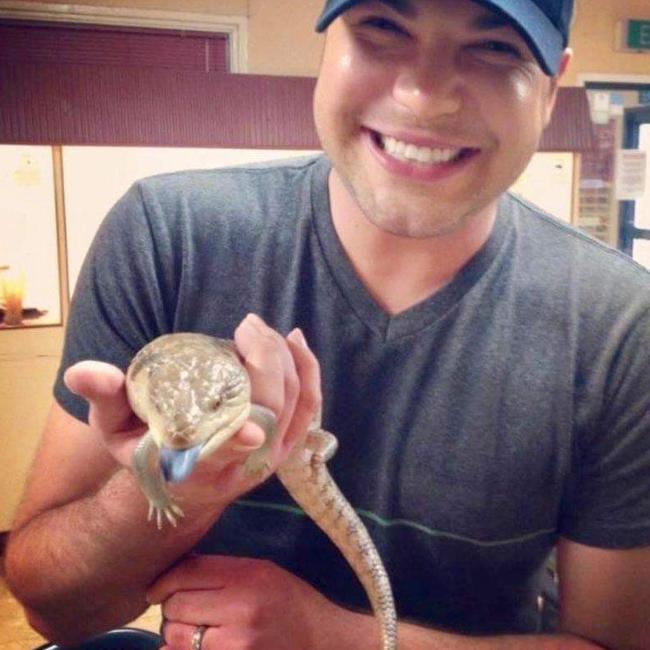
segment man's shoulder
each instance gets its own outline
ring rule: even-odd
[[[271,228],[277,223],[304,216],[311,209],[310,197],[327,192],[328,159],[321,155],[310,155],[272,161],[204,169],[193,169],[154,175],[136,181],[120,201],[111,221],[118,224],[126,220],[133,229],[133,214],[140,213],[146,231],[193,231],[213,235],[215,228]]]
[[[118,250],[140,255],[153,247],[170,255],[186,246],[207,246],[215,248],[217,241],[232,247],[246,245],[256,239],[261,231],[285,233],[297,232],[299,225],[312,218],[312,198],[327,192],[326,178],[329,172],[329,162],[322,156],[310,156],[277,161],[220,168],[179,171],[147,177],[135,182],[117,202],[103,221],[95,239],[94,247],[98,250]]]
[[[603,288],[623,283],[630,289],[650,289],[650,271],[622,252],[592,237],[570,224],[550,214],[516,194],[508,192],[501,206],[514,222],[522,255],[526,257],[530,263],[546,269],[549,278],[558,275],[566,281],[580,280],[592,286],[599,283]]]
[[[238,196],[245,196],[244,192],[250,187],[263,192],[273,189],[278,189],[294,183],[298,184],[320,167],[327,164],[322,155],[310,155],[282,159],[232,165],[206,169],[193,169],[177,171],[155,175],[139,180],[136,184],[144,194],[163,195],[190,195],[196,192],[203,195],[207,192],[213,195],[224,194],[234,186],[239,188]]]

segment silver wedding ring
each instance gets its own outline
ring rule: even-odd
[[[207,629],[207,626],[201,625],[197,626],[192,635],[191,644],[191,650],[201,650],[201,648],[203,637]]]

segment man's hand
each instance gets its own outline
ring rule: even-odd
[[[134,449],[145,429],[132,412],[126,396],[124,374],[116,367],[96,362],[84,362],[70,368],[65,376],[69,388],[90,402],[90,425],[76,419],[55,402],[52,407],[9,540],[5,560],[6,578],[13,591],[25,607],[33,626],[48,638],[70,646],[84,638],[134,619],[146,608],[145,589],[199,541],[218,518],[227,504],[265,477],[249,477],[242,469],[248,454],[262,442],[263,433],[253,424],[246,424],[223,449],[200,463],[189,479],[173,488],[186,514],[181,526],[160,530],[154,544],[151,539],[155,531],[147,520],[147,503],[129,469]],[[306,430],[320,404],[320,382],[318,364],[298,330],[291,333],[286,339],[263,323],[259,318],[250,315],[236,330],[234,340],[251,377],[253,399],[277,413],[280,433],[270,460],[272,471]]]
[[[186,650],[191,647],[191,638],[197,627],[203,625],[207,627],[202,644],[202,650],[230,649],[235,650],[289,650],[331,648],[363,648],[363,644],[345,644],[343,626],[349,631],[354,627],[350,621],[360,617],[371,630],[366,636],[372,640],[374,621],[368,617],[358,615],[338,607],[305,582],[274,564],[264,560],[219,556],[190,556],[160,578],[148,591],[148,600],[153,603],[162,603],[162,611],[165,621],[163,628],[165,644],[163,650]],[[376,639],[372,647],[378,647]]]
[[[147,592],[147,600],[153,604],[162,603],[164,645],[160,650],[186,650],[192,646],[192,636],[199,626],[206,626],[200,650],[376,650],[381,647],[376,621],[372,616],[347,610],[331,602],[307,583],[274,564],[265,560],[218,556],[191,555],[187,557],[156,581]],[[568,634],[548,635],[519,635],[482,637],[458,635],[405,623],[400,623],[399,647],[410,650],[595,650],[602,647],[591,642]]]
[[[295,329],[286,339],[265,324],[261,318],[251,314],[245,318],[235,331],[234,340],[251,379],[253,401],[272,410],[278,418],[278,435],[269,462],[271,472],[285,458],[297,440],[304,435],[320,404],[320,378],[318,362],[307,346],[300,331]],[[132,412],[126,394],[124,373],[112,365],[95,361],[83,361],[69,368],[65,376],[66,386],[89,402],[89,424],[101,437],[107,450],[120,465],[130,468],[134,450],[146,428]],[[245,475],[243,464],[250,453],[264,442],[264,432],[256,425],[248,421],[221,449],[199,465],[185,485],[173,486],[173,491],[186,501],[198,501],[207,505],[217,498],[224,506],[252,488],[264,477]]]

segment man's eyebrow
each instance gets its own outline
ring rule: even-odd
[[[416,6],[409,0],[379,0],[380,3],[385,5],[392,9],[403,16],[409,18],[415,18],[418,14]]]
[[[511,27],[512,23],[508,17],[496,11],[487,11],[472,19],[470,26],[475,29],[482,31],[492,30],[507,27]],[[416,18],[419,14],[417,5],[410,0],[377,0],[377,1],[407,18]]]

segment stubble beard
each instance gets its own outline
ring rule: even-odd
[[[474,220],[493,210],[499,198],[485,191],[484,187],[468,187],[462,199],[437,199],[428,187],[418,188],[417,184],[403,179],[391,179],[384,187],[378,187],[370,177],[372,166],[366,159],[360,143],[357,123],[350,115],[338,115],[338,124],[355,124],[345,133],[333,127],[332,119],[316,110],[316,128],[323,149],[328,156],[342,184],[365,220],[378,229],[393,236],[414,239],[427,239],[445,236],[467,227]],[[505,183],[499,195],[509,187]]]
[[[484,202],[473,200],[466,205],[443,204],[415,190],[409,196],[404,189],[396,191],[393,187],[373,189],[363,176],[364,172],[355,172],[361,165],[348,162],[344,156],[342,164],[333,163],[339,178],[365,219],[378,229],[397,237],[416,239],[434,238],[444,236],[463,228],[490,203],[486,198]]]

